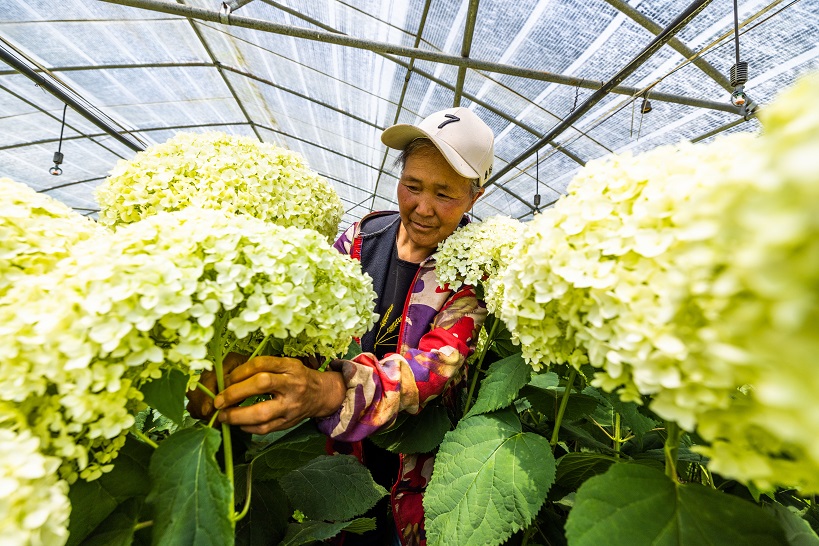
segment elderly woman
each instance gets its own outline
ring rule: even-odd
[[[467,108],[455,108],[434,113],[417,125],[394,125],[382,133],[383,144],[401,151],[402,171],[397,190],[399,212],[373,212],[349,228],[335,243],[337,250],[360,260],[363,269],[373,278],[377,298],[376,309],[382,318],[360,341],[364,352],[352,360],[333,360],[325,373],[312,370],[293,358],[261,356],[244,363],[234,356],[225,366],[232,369],[226,379],[226,389],[213,400],[222,421],[259,435],[293,426],[306,418],[317,418],[318,427],[334,441],[334,450],[358,454],[377,479],[386,472],[396,475],[387,455],[366,442],[362,453],[360,440],[392,424],[401,410],[416,415],[431,400],[442,395],[461,379],[464,362],[474,349],[487,310],[469,285],[456,291],[438,288],[434,267],[436,246],[467,221],[465,215],[484,191],[483,186],[492,171],[494,137],[490,128]],[[392,509],[398,536],[402,544],[423,544],[422,492],[431,475],[433,455],[401,455],[398,480],[392,488]],[[378,536],[366,543],[387,544],[394,541],[394,531],[380,523]],[[270,393],[272,399],[246,407],[234,407],[247,397]],[[340,442],[354,443],[345,448]]]

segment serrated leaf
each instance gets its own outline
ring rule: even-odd
[[[533,373],[528,384],[533,387],[541,389],[554,389],[559,386],[560,378],[555,372],[545,372],[543,373]]]
[[[438,447],[446,434],[452,427],[446,408],[436,402],[425,407],[418,415],[412,415],[402,412],[399,416],[394,426],[389,429],[369,437],[372,442],[378,446],[394,453],[428,453]]]
[[[569,491],[574,491],[580,487],[585,481],[592,477],[606,472],[612,464],[618,461],[613,457],[595,453],[587,452],[579,452],[575,453],[569,453],[559,459],[557,463],[556,480],[556,484]]]
[[[221,435],[217,430],[202,427],[180,430],[163,441],[153,455],[149,468],[152,485],[147,501],[153,505],[155,515],[153,536],[154,544],[196,544],[226,546],[234,543],[233,529],[230,518],[233,512],[231,501],[231,485],[218,466],[215,455],[221,443]]]
[[[292,510],[284,492],[276,481],[254,481],[252,485],[250,510],[246,516],[236,524],[236,546],[269,546],[278,544],[285,535]]]
[[[615,464],[604,474],[589,479],[577,492],[574,507],[570,513],[566,525],[566,535],[571,546],[596,546],[603,544],[610,546],[697,546],[705,544],[711,546],[734,546],[747,544],[757,546],[776,546],[786,544],[785,537],[776,520],[759,507],[736,497],[696,484],[685,485],[675,484],[660,471],[640,465]]]
[[[331,523],[320,521],[313,521],[309,520],[302,523],[292,523],[288,525],[286,534],[279,546],[296,546],[306,544],[310,544],[328,539],[336,535],[345,528],[348,522],[339,522]]]
[[[462,420],[454,431],[448,433],[437,455],[431,480],[424,497],[428,545],[469,544],[499,545],[518,530],[529,525],[538,512],[555,477],[555,463],[548,441],[539,435],[522,431],[519,419],[512,410],[507,409],[490,414],[479,415]]]
[[[288,435],[274,443],[253,459],[253,480],[267,480],[276,479],[320,456],[325,454],[326,437],[316,432],[312,434],[297,434],[292,436]]]
[[[145,403],[155,409],[178,425],[182,426],[186,398],[185,393],[188,377],[179,370],[170,368],[162,372],[162,377],[146,383],[140,389],[144,396]]]
[[[477,400],[465,417],[493,411],[509,406],[518,395],[521,388],[528,383],[533,369],[524,360],[520,353],[511,356],[495,362],[488,368],[486,377],[482,380]]]
[[[135,528],[144,500],[140,498],[131,498],[121,504],[95,529],[93,533],[82,542],[83,546],[131,546],[134,536]]]
[[[343,358],[345,360],[350,360],[354,358],[363,352],[362,347],[355,340],[351,340],[346,353]]]
[[[552,388],[542,389],[527,385],[521,389],[520,394],[528,399],[533,408],[551,420],[555,420],[564,388]],[[600,403],[592,397],[573,390],[570,395],[563,419],[564,422],[577,420],[592,415]]]
[[[642,414],[639,410],[640,406],[633,402],[625,402],[621,401],[618,395],[613,393],[606,393],[595,389],[594,397],[603,402],[612,410],[620,414],[622,425],[626,426],[638,439],[643,437],[645,434],[658,426],[658,422]],[[587,393],[586,389],[583,393]]]
[[[387,493],[385,489],[374,482],[370,472],[354,457],[348,455],[319,456],[300,468],[282,476],[278,481],[290,500],[294,508],[299,509],[310,519],[336,521],[347,520],[363,513],[370,508]]]
[[[777,519],[785,534],[788,546],[819,546],[819,538],[807,522],[797,514],[781,504],[775,503],[764,507],[766,511],[770,512]]]
[[[114,467],[112,471],[91,482],[79,480],[70,486],[69,494],[72,510],[68,528],[69,532],[68,546],[75,546],[87,537],[124,501],[132,497],[141,497],[147,495],[150,483],[146,478],[148,471],[148,465],[153,449],[129,436],[114,463]]]

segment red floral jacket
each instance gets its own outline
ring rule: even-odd
[[[351,360],[336,360],[331,363],[332,368],[342,372],[347,386],[346,399],[339,411],[332,416],[318,420],[319,428],[334,441],[357,442],[393,423],[402,410],[416,415],[430,401],[443,394],[450,385],[457,384],[465,374],[465,360],[474,351],[479,333],[487,314],[484,303],[478,299],[473,288],[466,285],[457,291],[437,287],[434,254],[421,263],[405,303],[398,341],[398,352],[389,354],[379,361],[372,353],[363,353]],[[435,454],[402,454],[398,479],[391,491],[393,513],[402,544],[406,546],[422,546],[426,544],[422,501],[423,492],[431,477]],[[388,229],[373,234],[361,229],[368,219],[379,215],[382,224],[391,219],[386,215],[394,215],[394,222],[400,221],[397,213],[373,213],[352,226],[337,240],[335,247],[341,252],[360,260],[368,245],[361,245],[365,238],[394,237],[395,232]],[[360,449],[352,448],[337,451],[360,453]]]

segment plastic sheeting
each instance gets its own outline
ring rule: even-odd
[[[434,111],[453,106],[458,66],[416,59],[410,72],[406,56],[397,61],[370,51],[90,0],[4,0],[0,9],[0,37],[78,94],[87,104],[146,144],[162,142],[176,132],[215,130],[255,136],[303,153],[311,167],[333,181],[347,210],[343,225],[371,210],[395,208],[396,156],[379,142],[380,131],[394,122],[412,123]],[[497,181],[474,208],[476,218],[501,214],[530,219],[538,186],[544,205],[558,199],[581,164],[611,152],[637,152],[684,139],[695,139],[738,120],[736,113],[655,100],[650,93],[664,93],[728,104],[730,94],[723,85],[734,62],[733,2],[714,0],[678,34],[676,38],[722,75],[722,85],[667,44],[622,84],[649,91],[652,111],[641,114],[642,98],[611,93],[556,139],[568,154],[548,145],[531,157]],[[480,0],[469,58],[606,82],[655,38],[647,26],[666,27],[685,7],[669,0]],[[93,188],[102,181],[118,159],[133,156],[133,151],[69,108],[62,147],[65,158],[62,177],[47,174],[59,141],[63,103],[0,61],[0,174],[45,192],[86,214],[94,215]],[[367,0],[254,0],[233,13],[240,16],[292,26],[338,32],[366,40],[412,47],[420,35],[418,48],[460,56],[470,1],[432,0],[422,25],[425,0],[398,2]],[[739,1],[740,57],[751,65],[746,91],[761,107],[803,72],[819,68],[819,0]],[[472,108],[496,133],[496,172],[527,149],[593,93],[592,89],[469,69],[466,73],[461,104]],[[222,4],[215,0],[186,0],[185,4],[217,12]],[[728,129],[757,131],[760,125],[753,118]]]

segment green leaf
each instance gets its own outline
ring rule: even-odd
[[[657,421],[640,413],[640,406],[633,402],[622,402],[616,393],[606,393],[595,389],[593,394],[587,389],[583,392],[590,394],[602,402],[611,410],[615,411],[621,415],[621,424],[627,427],[638,439],[659,425]]]
[[[502,358],[505,358],[521,352],[520,347],[513,342],[511,338],[511,334],[505,324],[501,321],[497,330],[492,344],[490,350]],[[484,324],[484,328],[488,333],[492,328],[494,321],[499,320],[494,314],[489,314]]]
[[[328,539],[334,536],[343,530],[349,530],[353,532],[364,532],[375,528],[374,519],[361,518],[351,521],[330,523],[319,521],[308,520],[302,523],[292,523],[288,525],[287,533],[280,546],[296,546],[304,544],[310,544]]]
[[[555,477],[555,463],[548,441],[539,435],[522,431],[519,419],[511,408],[494,413],[476,416],[462,420],[454,431],[448,433],[437,455],[431,480],[423,500],[426,516],[426,530],[429,545],[458,544],[500,544],[518,530],[530,524],[543,503]]]
[[[345,360],[350,360],[354,358],[363,352],[362,347],[355,340],[351,340],[346,353],[343,358]]]
[[[144,499],[131,498],[121,504],[96,528],[92,534],[83,541],[83,546],[131,546],[134,537],[135,527],[138,520]]]
[[[369,437],[371,441],[381,448],[386,449],[394,453],[429,453],[439,446],[445,435],[452,427],[446,408],[439,403],[433,402],[425,407],[416,415],[411,415],[404,412],[400,413],[394,425],[387,430]]]
[[[610,546],[701,546],[735,546],[740,545],[769,546],[786,544],[785,536],[776,520],[759,507],[741,499],[697,484],[683,485],[675,484],[660,471],[640,465],[615,464],[605,474],[589,479],[578,491],[566,524],[566,535],[571,546],[596,546],[603,544]]]
[[[554,420],[565,388],[543,388],[534,387],[530,384],[521,389],[520,395],[526,397],[532,405],[534,409],[550,419]],[[592,415],[600,403],[591,396],[572,390],[564,415],[564,422],[577,420]]]
[[[775,503],[776,504],[767,505],[763,508],[775,517],[781,526],[786,536],[788,546],[815,546],[819,545],[819,538],[807,522],[796,513],[781,504]]]
[[[186,397],[185,392],[189,378],[179,370],[168,368],[163,374],[161,378],[145,383],[141,389],[145,403],[154,408],[181,427],[184,421],[183,417]]]
[[[524,360],[520,353],[511,356],[495,362],[488,368],[486,377],[482,380],[478,397],[475,403],[465,417],[493,411],[506,407],[511,404],[518,395],[521,388],[529,382],[532,369]]]
[[[306,430],[292,435],[288,435],[274,443],[252,460],[254,480],[267,480],[276,479],[300,467],[319,456],[327,454],[325,449],[327,437],[314,430]]]
[[[152,485],[147,501],[154,506],[154,544],[212,544],[221,546],[233,544],[233,527],[230,518],[233,512],[231,500],[231,485],[216,463],[215,454],[221,444],[221,434],[212,428],[201,427],[180,430],[163,441],[152,457],[149,469]]]
[[[240,546],[268,546],[278,544],[285,535],[292,510],[284,492],[276,481],[254,481],[252,484],[250,509],[247,515],[237,523],[236,534],[236,544]]]
[[[374,482],[370,472],[354,457],[347,455],[334,455],[315,458],[304,466],[281,477],[279,482],[295,508],[300,510],[311,519],[318,520],[340,521],[350,519],[365,512],[387,493],[385,489]]]
[[[116,510],[119,504],[132,497],[141,497],[147,495],[150,483],[146,478],[148,465],[153,449],[129,436],[114,463],[114,467],[112,471],[91,482],[79,480],[70,486],[69,495],[72,510],[68,528],[69,532],[68,546],[74,546],[81,543],[88,536],[111,514]]]
[[[529,382],[530,386],[540,389],[554,389],[559,386],[560,378],[555,372],[546,372],[544,373],[533,373]]]
[[[570,453],[560,458],[557,463],[556,484],[569,491],[576,491],[585,481],[594,476],[605,473],[609,468],[613,464],[618,461],[614,457],[588,452],[579,452],[575,453]]]

